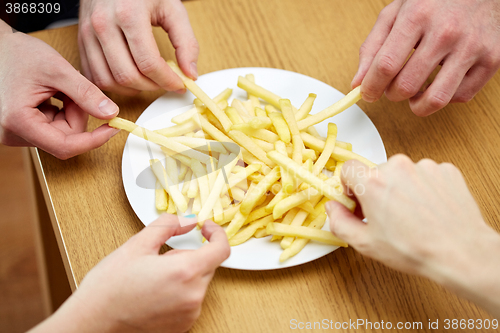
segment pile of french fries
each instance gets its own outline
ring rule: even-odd
[[[318,134],[314,125],[338,114],[357,102],[361,98],[359,88],[355,89],[339,101],[318,113],[309,115],[317,95],[311,93],[297,110],[288,99],[284,99],[256,84],[253,74],[238,77],[238,86],[247,92],[248,100],[233,99],[229,105],[232,89],[226,89],[212,99],[192,80],[185,76],[175,63],[168,62],[169,66],[180,76],[186,86],[196,97],[193,108],[172,118],[173,126],[153,131],[140,127],[129,121],[117,117],[109,121],[110,126],[124,130],[159,145],[165,154],[165,165],[157,159],[150,160],[151,168],[156,177],[155,202],[157,210],[175,214],[183,214],[189,211],[197,216],[200,227],[206,219],[211,219],[225,228],[231,246],[242,244],[253,237],[257,238],[272,236],[270,241],[279,241],[283,251],[279,259],[283,262],[301,251],[310,240],[346,247],[346,243],[329,232],[321,230],[326,220],[325,203],[330,200],[336,200],[354,212],[355,202],[344,194],[340,179],[340,172],[345,160],[356,159],[374,168],[374,163],[352,152],[352,144],[337,140],[337,125],[328,123],[328,134],[326,138]]]

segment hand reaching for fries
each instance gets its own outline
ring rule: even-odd
[[[59,331],[72,332],[73,327],[90,332],[187,332],[200,314],[202,303],[208,286],[217,268],[231,253],[224,230],[212,222],[207,222],[201,232],[209,242],[200,249],[191,251],[172,250],[162,255],[158,254],[159,249],[169,238],[186,233],[195,226],[180,227],[177,216],[164,214],[103,260],[88,273],[75,293],[59,308],[55,314],[32,330],[32,332],[52,332]]]
[[[118,114],[118,106],[107,97],[95,86],[69,64],[66,60],[47,44],[36,38],[20,33],[13,33],[9,26],[0,20],[0,142],[12,146],[36,146],[61,159],[66,159],[103,145],[118,131],[105,125],[86,133],[88,114],[101,119],[110,119]],[[50,102],[51,96],[60,99],[64,106],[61,110]]]
[[[375,169],[370,169],[359,161],[352,160],[345,163],[341,176],[346,188],[358,200],[367,223],[362,222],[362,216],[357,216],[336,202],[327,202],[327,211],[330,218],[330,227],[333,233],[361,253],[403,272],[425,276],[469,299],[478,303],[496,315],[500,315],[500,286],[497,278],[500,273],[500,264],[496,255],[500,250],[500,236],[486,224],[459,170],[449,163],[438,164],[426,158],[415,164],[407,156],[397,155],[390,158],[388,162]]]
[[[184,87],[181,81],[166,64],[159,51],[152,31],[151,26],[161,26],[167,33],[176,51],[176,57],[184,73],[193,79],[197,79],[197,62],[199,49],[197,41],[192,30],[186,10],[180,0],[154,0],[140,1],[118,0],[80,0],[80,16],[78,41],[83,72],[85,76],[103,90],[122,94],[131,95],[144,90],[155,90],[160,88],[170,91],[184,91]]]
[[[372,102],[380,98],[384,92],[390,101],[401,101],[408,99],[412,110],[416,115],[427,116],[453,102],[468,102],[481,89],[500,67],[500,5],[497,0],[474,1],[462,0],[395,0],[382,10],[372,30],[360,49],[359,69],[352,82],[353,87],[360,85],[363,97],[366,101]],[[421,88],[438,65],[443,65],[434,80],[422,93]],[[406,62],[414,48],[416,50]]]

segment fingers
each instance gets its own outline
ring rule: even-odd
[[[67,122],[63,120],[56,120],[55,125],[48,121],[47,117],[36,109],[32,109],[22,112],[23,121],[15,123],[12,127],[12,132],[23,138],[31,144],[61,159],[66,159],[96,148],[104,144],[114,135],[119,131],[110,127],[106,124],[96,129],[92,132],[80,132],[76,127],[81,126],[81,123],[75,124],[76,128],[71,128]]]
[[[184,89],[184,85],[181,80],[170,68],[161,56],[159,51],[151,29],[150,19],[144,20],[125,12],[118,16],[119,24],[124,34],[129,46],[132,56],[139,71],[146,77],[150,79],[163,89],[170,91],[175,91]]]
[[[361,94],[364,100],[371,102],[378,100],[382,95],[390,83],[399,72],[403,65],[422,35],[422,28],[419,23],[412,23],[412,20],[408,20],[401,14],[397,17],[392,29],[384,43],[374,58],[361,85]]]
[[[415,114],[419,116],[427,116],[441,109],[447,105],[455,94],[466,73],[472,64],[464,64],[459,59],[451,58],[444,61],[443,66],[430,86],[422,93],[420,93],[410,99],[410,107]]]
[[[161,246],[164,245],[167,240],[174,236],[184,234],[192,230],[196,225],[195,221],[185,226],[181,226],[177,216],[165,213],[129,240],[129,242],[133,245],[135,253],[142,254],[157,254]]]
[[[141,90],[148,90],[153,91],[159,89],[159,86],[141,73],[139,71],[134,61],[122,32],[116,25],[105,25],[102,31],[96,31],[98,39],[101,45],[109,67],[114,79],[119,85],[130,88]]]
[[[189,21],[189,17],[185,8],[180,1],[174,1],[172,4],[172,8],[168,9],[170,11],[166,15],[167,19],[161,22],[163,28],[168,34],[173,46],[176,50],[176,58],[181,69],[185,75],[195,80],[198,78],[197,64],[199,52],[199,46]]]
[[[207,239],[208,243],[192,253],[193,259],[200,268],[203,273],[210,273],[222,264],[230,255],[230,248],[225,231],[218,225],[211,221],[206,220],[204,224],[202,231],[203,236]]]
[[[341,173],[341,179],[346,189],[346,194],[351,196],[355,196],[358,200],[362,200],[360,198],[365,191],[365,185],[372,172],[368,166],[356,160],[351,160],[344,163]]]
[[[335,201],[329,201],[326,205],[326,211],[330,220],[330,229],[333,234],[341,239],[354,246],[356,246],[361,238],[366,236],[367,232],[365,223],[353,214],[343,205]]]
[[[450,43],[452,39],[440,38],[435,38],[435,36],[425,36],[401,71],[397,75],[395,79],[390,84],[385,93],[388,99],[395,102],[406,100],[416,95],[434,70],[445,57],[449,51]]]
[[[354,88],[360,85],[366,74],[378,51],[379,51],[390,32],[395,21],[401,5],[400,1],[394,1],[382,10],[378,17],[376,22],[370,33],[361,47],[359,53],[359,63],[358,70],[351,83],[351,87]]]
[[[140,90],[120,86],[114,79],[105,57],[100,43],[95,35],[95,31],[89,21],[80,23],[80,34],[82,42],[82,48],[85,52],[85,55],[82,55],[82,67],[87,76],[100,88],[106,91],[109,91],[125,95],[132,95],[137,94]],[[86,59],[89,64],[89,70],[90,74],[89,76],[84,65],[84,59]]]
[[[450,102],[453,103],[457,102],[460,103],[464,103],[469,101],[473,99],[474,97],[486,84],[495,74],[497,70],[492,70],[483,66],[479,65],[475,65],[468,71],[452,98]]]
[[[82,110],[95,117],[101,119],[110,119],[114,117],[118,114],[118,106],[110,99],[97,87],[82,75],[69,64],[65,62],[63,66],[59,70],[58,81],[52,82],[52,87],[62,92],[77,104]]]

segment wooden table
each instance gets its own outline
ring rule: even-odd
[[[327,319],[336,322],[363,319],[373,322],[423,322],[426,330],[429,320],[491,318],[473,304],[458,298],[432,282],[397,272],[362,256],[349,248],[339,250],[313,262],[296,267],[272,271],[243,271],[219,268],[209,288],[201,315],[192,332],[273,332],[290,331],[292,318],[302,323]],[[254,66],[280,68],[311,76],[347,93],[358,63],[358,49],[368,34],[380,11],[390,0],[313,0],[205,0],[184,2],[202,50],[198,67],[201,74],[228,68]],[[128,203],[122,184],[121,175],[122,153],[127,134],[123,131],[103,147],[63,162],[35,148],[31,152],[47,208],[45,213],[39,204],[41,229],[46,234],[48,225],[42,214],[49,213],[71,289],[75,289],[88,271],[103,258],[144,227]],[[499,230],[500,166],[498,143],[500,139],[500,75],[496,76],[470,103],[451,106],[427,118],[416,117],[409,109],[407,102],[393,103],[384,98],[373,104],[358,102],[380,132],[389,156],[398,153],[408,154],[414,161],[427,157],[440,162],[452,162],[461,169],[488,223]],[[78,69],[79,63],[76,26],[32,34],[50,44]],[[133,121],[163,92],[146,92],[134,97],[110,96],[120,107],[120,115]],[[47,272],[48,295],[64,297],[64,289],[57,269],[49,258]],[[154,29],[163,55],[166,59],[174,59],[174,53],[164,32]],[[43,239],[47,253],[54,250],[49,234]],[[89,128],[96,128],[101,122],[92,119]]]

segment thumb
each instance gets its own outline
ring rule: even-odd
[[[358,242],[358,239],[366,234],[366,224],[359,218],[352,213],[343,205],[335,201],[330,201],[326,203],[326,211],[330,220],[330,229],[333,234],[351,245],[355,247]]]
[[[162,214],[162,215],[133,237],[129,241],[134,248],[136,253],[138,252],[144,254],[157,254],[161,246],[164,245],[167,240],[174,236],[184,234],[192,230],[196,225],[196,218],[193,218],[193,221],[185,226],[181,226],[178,216],[169,214]]]
[[[96,86],[68,63],[60,71],[59,77],[52,87],[62,92],[77,104],[82,110],[95,117],[101,119],[110,119],[114,117],[118,114],[119,110],[118,106],[110,99]]]

